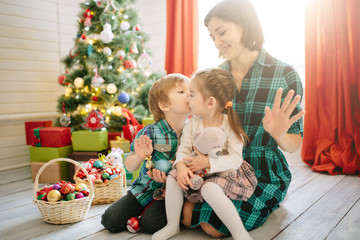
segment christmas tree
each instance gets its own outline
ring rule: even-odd
[[[79,14],[79,20],[77,36],[74,40],[75,44],[66,57],[62,60],[65,65],[65,72],[58,77],[58,83],[65,87],[65,93],[58,98],[57,111],[63,114],[58,120],[58,125],[70,127],[74,130],[83,129],[83,125],[90,112],[94,109],[104,119],[105,125],[109,131],[121,131],[122,127],[126,122],[125,118],[121,115],[121,108],[126,107],[133,110],[135,117],[139,120],[148,115],[148,91],[155,80],[162,76],[162,73],[153,73],[149,71],[151,64],[151,57],[144,47],[149,38],[141,29],[137,13],[132,5],[136,0],[88,0],[80,4],[81,10]]]

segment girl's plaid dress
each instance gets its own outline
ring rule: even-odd
[[[245,76],[242,83],[240,92],[236,91],[236,96],[233,103],[233,108],[239,115],[244,127],[244,129],[250,139],[250,144],[243,149],[243,158],[254,168],[258,183],[254,193],[247,201],[236,200],[232,200],[240,215],[246,229],[249,230],[256,228],[262,225],[270,214],[279,207],[287,192],[291,179],[291,175],[287,161],[278,146],[276,142],[264,129],[262,125],[265,106],[272,108],[277,89],[281,87],[284,89],[282,99],[283,100],[290,89],[294,90],[296,95],[302,96],[303,92],[301,82],[299,77],[295,70],[290,66],[272,57],[263,48]],[[218,218],[210,206],[205,202],[196,204],[193,211],[192,222],[192,227],[196,227],[202,222],[209,223],[220,232],[225,234],[229,234],[228,230],[225,226]],[[303,130],[302,118],[291,126],[287,133],[302,134]],[[224,62],[220,67],[229,71],[229,66],[228,62]],[[294,111],[293,115],[301,111],[300,102]]]

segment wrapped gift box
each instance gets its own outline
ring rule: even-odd
[[[79,162],[80,164],[84,164],[82,163],[85,162],[91,159],[97,159],[99,158],[99,154],[103,154],[106,156],[108,152],[107,148],[106,150],[100,151],[75,151],[69,154],[68,156],[69,158]],[[78,167],[73,164],[69,164],[69,174],[71,178],[75,173]]]
[[[142,124],[145,126],[155,123],[154,119],[151,117],[146,117],[142,119]]]
[[[123,133],[121,132],[108,132],[108,138],[109,142],[111,140],[116,140],[116,137],[120,137],[120,139],[123,135]]]
[[[101,151],[107,149],[108,149],[108,132],[106,131],[94,131],[82,130],[80,131],[76,131],[72,132],[72,142],[74,151]]]
[[[69,127],[40,127],[42,128],[38,128],[32,129],[33,141],[32,146],[43,147],[61,147],[71,145],[71,131]]]
[[[130,141],[124,138],[120,138],[118,135],[116,138],[116,140],[110,140],[110,145],[109,143],[110,148],[119,148],[123,150],[123,152],[128,153],[130,152]]]
[[[26,143],[28,145],[32,145],[33,141],[32,129],[42,127],[52,127],[52,121],[48,120],[44,121],[26,121],[25,124]]]
[[[53,184],[61,181],[62,180],[66,180],[61,177],[67,177],[61,175],[61,163],[57,162],[58,163],[53,163],[48,166],[47,165],[46,171],[43,171],[41,175],[39,177],[39,183],[51,183]],[[32,181],[34,182],[36,176],[39,170],[45,163],[46,162],[33,162],[31,163],[31,167]]]
[[[61,147],[58,148],[46,147],[35,147],[31,146],[30,149],[30,161],[33,162],[47,162],[53,159],[58,158],[67,158],[67,157],[73,150],[71,145],[67,146]],[[61,176],[62,180],[69,180],[68,162],[60,162],[60,164]],[[47,172],[49,172],[48,169]]]

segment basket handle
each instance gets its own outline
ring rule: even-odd
[[[38,190],[38,185],[39,177],[46,167],[53,163],[60,161],[64,161],[69,162],[75,165],[81,169],[85,174],[90,185],[90,198],[94,198],[94,189],[92,181],[90,179],[89,175],[87,171],[82,165],[75,161],[71,159],[67,158],[57,158],[52,160],[51,160],[42,166],[39,170],[35,178],[33,191],[35,200],[36,198],[36,193]]]

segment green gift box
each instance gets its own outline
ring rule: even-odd
[[[31,146],[30,149],[30,161],[33,162],[47,162],[53,159],[58,158],[67,158],[68,154],[72,153],[73,151],[72,145],[68,145],[68,146],[61,147],[55,148],[57,147],[37,147]],[[60,163],[61,175],[62,180],[70,180],[69,175],[68,166],[68,162],[58,162]]]
[[[152,118],[154,117],[146,117],[142,119],[142,123],[144,126],[144,127],[151,124],[155,123],[154,119]]]
[[[110,140],[110,148],[119,148],[123,150],[123,152],[127,153],[130,152],[130,141],[124,138],[122,138],[118,136],[117,135],[116,140]]]
[[[86,130],[82,130],[80,131],[76,131],[72,132],[72,139],[73,147],[74,151],[101,151],[107,149],[108,149],[108,132],[106,131],[93,131],[93,132]]]

